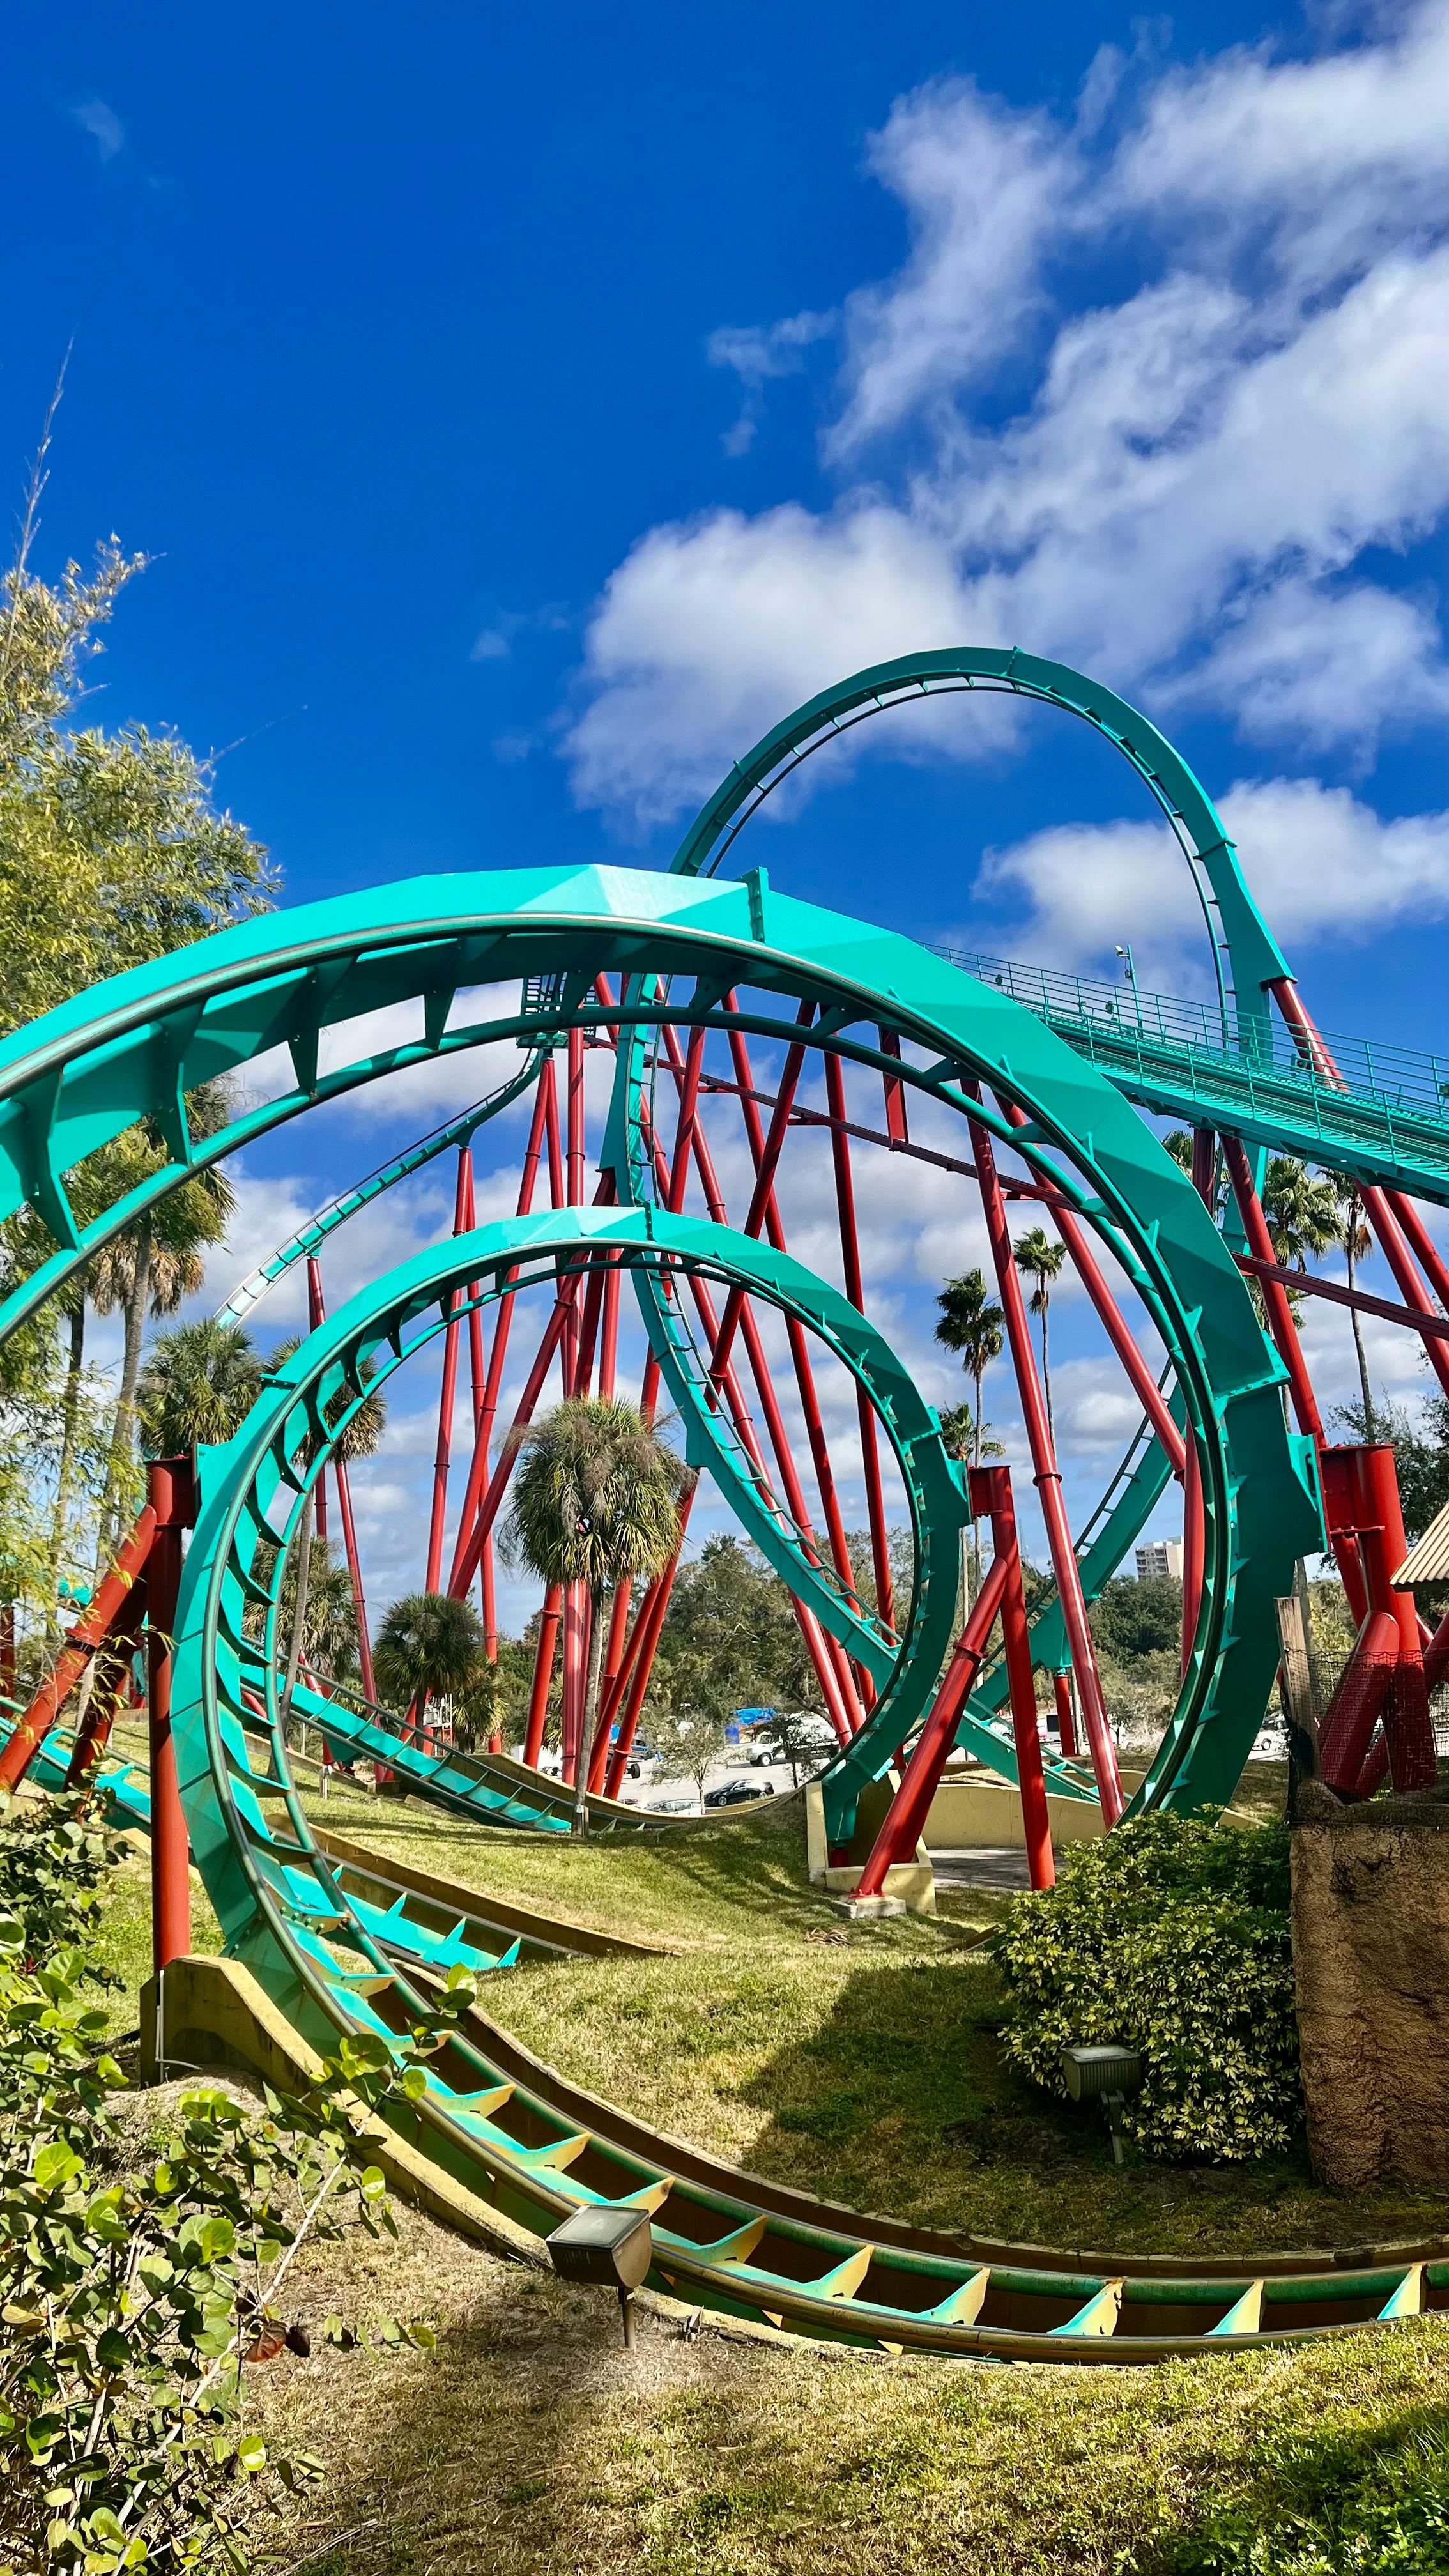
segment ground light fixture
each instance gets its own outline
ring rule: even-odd
[[[1120,2118],[1127,2097],[1140,2091],[1143,2079],[1143,2062],[1140,2052],[1116,2043],[1112,2044],[1066,2046],[1061,2053],[1061,2067],[1071,2099],[1082,2103],[1100,2101],[1107,2115],[1116,2165],[1123,2164]]]
[[[647,2277],[652,2259],[652,2228],[648,2214],[635,2208],[587,2206],[574,2211],[545,2241],[557,2275],[570,2282],[614,2286],[618,2293],[626,2349],[633,2350],[636,2344],[634,2293]]]

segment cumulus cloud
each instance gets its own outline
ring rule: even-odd
[[[780,713],[846,671],[907,648],[1007,641],[1078,664],[1160,704],[1226,712],[1252,741],[1367,756],[1384,730],[1443,717],[1449,685],[1433,606],[1383,578],[1382,553],[1420,544],[1449,508],[1449,413],[1441,396],[1449,317],[1449,161],[1441,147],[1449,31],[1445,0],[1423,0],[1378,37],[1291,62],[1260,46],[1166,73],[1101,62],[1073,119],[1011,109],[965,82],[931,83],[897,102],[870,152],[871,171],[902,203],[910,244],[899,272],[846,298],[843,358],[822,451],[841,488],[829,507],[714,512],[648,532],[606,585],[588,632],[579,711],[565,741],[578,800],[645,828],[689,807]],[[802,315],[769,331],[722,335],[714,354],[739,371],[752,401],[797,353]],[[932,739],[970,757],[984,737],[960,723]]]
[[[1221,810],[1247,878],[1266,916],[1291,949],[1295,940],[1351,942],[1377,935],[1401,921],[1449,916],[1449,812],[1384,820],[1348,790],[1305,777],[1236,784],[1221,801]],[[1009,912],[1012,937],[1043,963],[1062,966],[1110,956],[1115,938],[1130,929],[1136,966],[1144,982],[1196,990],[1205,955],[1205,936],[1190,877],[1166,828],[1152,823],[1120,822],[1098,827],[1068,826],[1044,831],[1006,850],[988,853],[981,872],[981,890]]]

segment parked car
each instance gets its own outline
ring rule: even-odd
[[[752,1784],[739,1779],[718,1787],[706,1793],[703,1801],[705,1809],[717,1809],[747,1802],[754,1802],[763,1796],[774,1796],[774,1783]]]

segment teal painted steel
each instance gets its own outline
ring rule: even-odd
[[[346,2028],[395,2040],[427,2006],[417,1972],[471,1956],[459,1930],[424,1953],[415,1927],[348,1892],[314,1842],[289,1776],[276,1687],[277,1626],[286,1555],[312,1485],[366,1393],[447,1326],[451,1293],[519,1271],[524,1285],[554,1286],[561,1268],[591,1251],[745,1286],[807,1323],[866,1384],[911,1490],[925,1572],[912,1617],[922,1653],[939,1652],[933,1594],[954,1593],[955,1482],[934,1418],[880,1336],[845,1300],[786,1256],[718,1227],[645,1209],[570,1209],[486,1228],[420,1255],[319,1326],[269,1385],[232,1443],[203,1455],[201,1510],[178,1601],[172,1724],[191,1839],[232,1955],[243,1959],[303,2037],[326,2047]],[[1372,2259],[1347,2272],[1327,2258],[1268,2261],[1279,2311],[1250,2335],[1236,2330],[1254,2283],[1222,2267],[1197,2274],[1155,2260],[1100,2269],[1095,2257],[974,2246],[816,2205],[693,2155],[569,2087],[475,2014],[425,2070],[423,2095],[390,2114],[405,2136],[480,2198],[542,2236],[572,2208],[599,2203],[647,2208],[654,2234],[653,2286],[724,2313],[756,2317],[855,2346],[1070,2359],[1152,2360],[1216,2336],[1215,2349],[1317,2333],[1312,2303],[1334,2303],[1328,2325],[1382,2322],[1420,2302],[1425,2276],[1420,2248]],[[243,1726],[247,1677],[264,1677],[272,1770],[259,1772]],[[282,1819],[265,1811],[281,1786]]]
[[[1208,1533],[1205,1606],[1179,1712],[1137,1803],[1203,1803],[1232,1789],[1277,1659],[1273,1601],[1319,1528],[1303,1446],[1288,1437],[1278,1368],[1208,1212],[1111,1082],[1042,1019],[912,942],[749,884],[560,869],[416,882],[242,926],[82,997],[0,1046],[0,1214],[28,1202],[53,1227],[57,1255],[0,1310],[5,1330],[104,1240],[203,1162],[388,1070],[508,1036],[540,1048],[569,1026],[617,1025],[592,989],[602,971],[629,980],[631,1025],[676,1018],[787,1042],[805,1000],[819,1042],[983,1123],[1077,1208],[1126,1268],[1171,1356],[1183,1419],[1198,1447]],[[303,1343],[231,1444],[204,1455],[202,1510],[183,1579],[172,1715],[189,1829],[231,1953],[249,1964],[303,2036],[327,2046],[347,2026],[393,2036],[413,2018],[440,1966],[508,1962],[345,1892],[317,1848],[287,1765],[275,1683],[279,1586],[307,1492],[367,1388],[445,1327],[451,1292],[519,1270],[524,1285],[555,1286],[561,1268],[607,1249],[651,1279],[699,1271],[792,1313],[859,1378],[877,1409],[907,1490],[921,1570],[900,1647],[869,1725],[827,1776],[836,1833],[908,1731],[950,1638],[962,1496],[933,1417],[882,1336],[836,1292],[769,1246],[646,1205],[552,1212],[449,1241],[355,1299]],[[504,2035],[474,2022],[399,2121],[470,2187],[540,2232],[581,2201],[634,2200],[654,2210],[657,2284],[734,2313],[771,2316],[849,2342],[1084,2358],[1144,2358],[1194,2343],[1241,2306],[1249,2279],[1076,2257],[1010,2258],[802,2203],[689,2156],[682,2174],[664,2142],[528,2064]],[[1424,2254],[1359,2267],[1273,2259],[1272,2331],[1298,2332],[1301,2305],[1371,2318],[1420,2294]],[[144,1113],[170,1141],[168,1169],[85,1232],[75,1222],[64,1178],[87,1154]],[[280,1047],[292,1081],[204,1144],[187,1133],[186,1090]],[[358,1015],[404,1000],[420,1004],[421,1034],[377,1055],[354,1050],[321,1076],[320,1038]],[[453,1024],[458,995],[505,979],[523,988],[518,1005]],[[660,1358],[688,1392],[699,1355],[666,1334]],[[963,1087],[976,1081],[1028,1114],[1019,1130]],[[267,1749],[261,1764],[243,1691],[259,1681]],[[691,988],[684,1003],[644,996],[644,976]],[[1116,2335],[1070,2330],[1111,2307]],[[881,1030],[906,1044],[905,1062],[884,1053]]]
[[[815,1006],[814,1039],[979,1119],[1077,1207],[1128,1272],[1171,1356],[1201,1460],[1208,1536],[1206,1604],[1182,1700],[1146,1793],[1191,1805],[1230,1795],[1269,1688],[1278,1653],[1272,1603],[1296,1554],[1316,1543],[1315,1506],[1283,1422],[1279,1365],[1265,1345],[1249,1296],[1192,1188],[1109,1082],[1030,1012],[907,939],[752,885],[606,869],[549,870],[413,882],[248,923],[95,989],[0,1044],[0,1215],[28,1199],[70,1246],[13,1289],[0,1315],[6,1329],[113,1232],[204,1160],[393,1068],[508,1036],[538,1043],[568,1024],[598,1025],[597,974],[691,979],[689,1002],[637,1003],[635,1019],[681,1018],[783,1040],[803,999]],[[170,1166],[82,1233],[64,1197],[64,1173],[143,1113],[172,1141]],[[271,1102],[247,1108],[220,1137],[195,1143],[184,1128],[184,1092],[204,1075],[232,1069],[285,1046],[295,1080]],[[357,1053],[320,1075],[319,1038],[360,1014],[408,999],[421,1002],[422,1034],[378,1054]],[[828,1775],[832,1820],[843,1840],[860,1788],[897,1750],[876,1718]],[[508,977],[531,1001],[454,1026],[454,997]],[[977,1080],[1027,1111],[1024,1131],[968,1097],[962,1081]],[[899,1064],[881,1048],[883,1026],[927,1059]],[[743,998],[734,1016],[722,1004],[732,986]]]

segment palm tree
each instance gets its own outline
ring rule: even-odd
[[[566,1401],[521,1434],[511,1509],[500,1540],[505,1562],[524,1563],[547,1584],[583,1583],[590,1595],[591,1611],[588,1666],[581,1738],[575,1754],[574,1832],[586,1834],[588,1754],[595,1722],[605,1630],[604,1601],[625,1580],[654,1577],[667,1565],[679,1544],[679,1496],[685,1468],[634,1407],[618,1399],[577,1398]]]
[[[974,1403],[971,1463],[981,1464],[982,1385],[986,1371],[1003,1351],[1004,1319],[1002,1308],[991,1299],[979,1267],[948,1281],[937,1299],[940,1315],[934,1330],[937,1342],[960,1357],[964,1371],[973,1379]]]
[[[990,1298],[982,1271],[978,1267],[948,1281],[936,1300],[940,1311],[935,1330],[936,1341],[959,1357],[973,1384],[970,1463],[980,1466],[982,1455],[982,1388],[986,1370],[1002,1353],[1005,1321],[1001,1307]],[[966,1571],[966,1551],[969,1544],[975,1586],[979,1589],[981,1566],[980,1532],[973,1520],[968,1537],[962,1530],[962,1603],[970,1594]],[[953,1408],[942,1424],[952,1456],[965,1456],[959,1441],[961,1408]]]
[[[1261,1198],[1276,1261],[1306,1271],[1308,1259],[1319,1257],[1343,1241],[1343,1222],[1338,1191],[1332,1179],[1313,1175],[1300,1159],[1288,1156],[1273,1156],[1267,1164]]]
[[[1364,1219],[1361,1184],[1350,1175],[1332,1181],[1340,1218],[1340,1239],[1346,1254],[1347,1284],[1351,1293],[1356,1286],[1356,1263],[1371,1251],[1374,1239]],[[1360,1310],[1354,1306],[1350,1310],[1362,1395],[1364,1438],[1372,1444],[1378,1437]]]
[[[484,1659],[484,1640],[480,1617],[469,1600],[442,1593],[422,1592],[401,1597],[385,1613],[374,1646],[374,1669],[378,1687],[399,1710],[420,1709],[430,1696],[447,1698],[470,1691],[478,1662]]]
[[[1015,1242],[1013,1255],[1017,1268],[1037,1282],[1030,1300],[1031,1312],[1041,1319],[1043,1383],[1049,1435],[1054,1443],[1053,1411],[1049,1367],[1048,1323],[1051,1284],[1061,1272],[1065,1258],[1065,1247],[1037,1226]]]
[[[219,1164],[205,1167],[145,1211],[101,1249],[89,1267],[91,1299],[101,1313],[120,1310],[124,1319],[123,1359],[111,1443],[111,1465],[101,1515],[103,1542],[113,1537],[134,1455],[135,1401],[146,1318],[173,1314],[203,1284],[205,1250],[223,1240],[236,1206],[235,1188]],[[114,1151],[118,1195],[160,1168],[170,1150],[149,1119],[117,1141]],[[198,1086],[186,1096],[187,1130],[197,1140],[219,1133],[233,1115],[232,1093],[227,1083],[212,1081]]]
[[[282,1706],[284,1720],[291,1708],[303,1644],[304,1621],[308,1602],[315,1508],[315,1486],[308,1491],[303,1510],[296,1551],[296,1595],[290,1630],[287,1667]],[[385,1431],[387,1416],[386,1401],[379,1392],[369,1392],[344,1424],[332,1446],[332,1456],[348,1464],[375,1454]],[[266,1375],[278,1372],[300,1347],[301,1336],[292,1335],[279,1344],[266,1363]],[[329,1429],[334,1428],[351,1399],[341,1391],[323,1409]],[[309,1440],[300,1451],[302,1463],[310,1464],[314,1446]],[[363,1362],[364,1376],[372,1376],[372,1362]]]
[[[232,1438],[262,1389],[262,1363],[244,1326],[206,1318],[159,1336],[137,1385],[136,1405],[146,1457],[167,1457]]]

